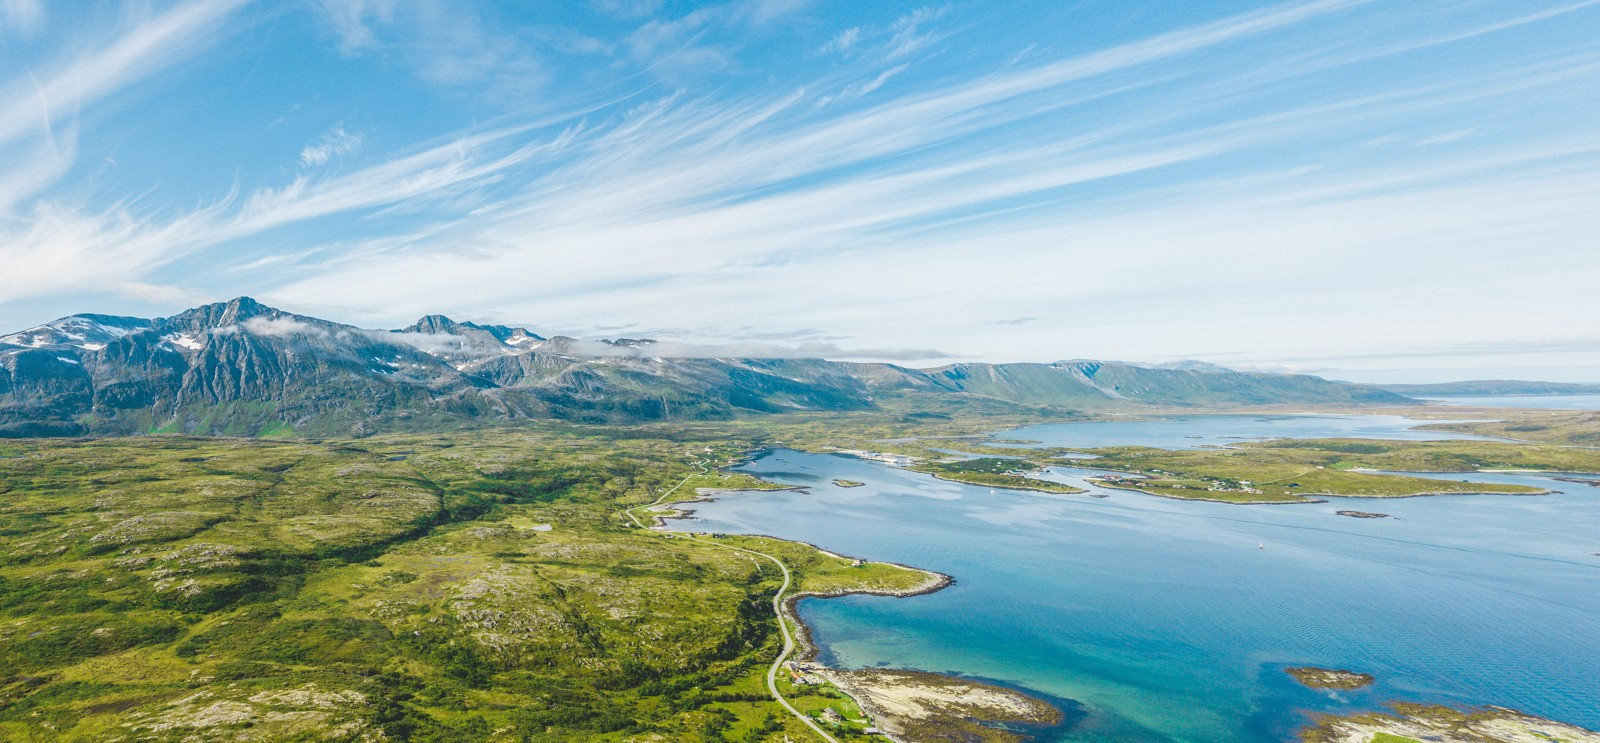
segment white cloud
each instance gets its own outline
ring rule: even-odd
[[[642,66],[644,73],[674,86],[683,87],[704,81],[710,73],[734,68],[737,49],[775,31],[780,21],[793,16],[810,4],[810,0],[744,0],[712,5],[702,5],[680,15],[653,17],[625,37],[621,43],[634,62]]]
[[[860,39],[862,31],[861,27],[852,27],[842,31],[819,48],[818,52],[823,54],[848,51],[853,48]]]
[[[320,137],[318,141],[303,148],[300,154],[299,161],[302,167],[314,167],[323,165],[333,159],[352,153],[358,149],[363,141],[361,135],[347,132],[341,123],[334,126],[332,130]]]
[[[340,50],[348,55],[376,46],[377,40],[371,24],[390,22],[396,0],[316,0],[322,16],[338,37]]]
[[[1418,140],[1417,144],[1420,146],[1426,146],[1450,143],[1469,137],[1475,132],[1471,128],[1453,131],[1431,136]]]
[[[214,301],[214,296],[209,293],[181,287],[138,282],[119,282],[109,287],[116,296],[127,298],[146,303],[171,306],[192,307]]]
[[[652,15],[659,11],[663,4],[663,0],[591,0],[591,5],[598,11],[615,17],[627,19],[639,18]]]
[[[34,33],[44,24],[45,10],[42,0],[0,0],[0,26],[24,34]]]
[[[62,62],[52,68],[31,70],[18,75],[0,87],[0,146],[50,127],[51,120],[61,120],[77,109],[176,62],[195,55],[223,38],[216,28],[230,14],[251,0],[192,0],[140,21],[107,45],[92,53]]]
[[[348,55],[360,55],[382,49],[393,51],[409,65],[418,78],[447,89],[512,103],[520,101],[542,87],[549,76],[532,45],[517,35],[497,28],[480,16],[474,3],[438,0],[319,0],[317,7],[326,25],[334,31],[340,51]]]
[[[374,339],[384,343],[403,344],[433,355],[448,355],[481,358],[505,354],[507,350],[503,344],[487,339],[447,334],[377,331],[373,331],[369,334]]]
[[[670,341],[645,342],[634,345],[621,345],[590,340],[579,340],[569,344],[572,354],[583,356],[637,358],[682,358],[827,359],[871,359],[909,361],[953,358],[955,354],[935,349],[883,348],[853,348],[829,342],[807,342],[790,346],[749,342],[714,344],[700,344]]]
[[[38,196],[59,182],[75,166],[78,140],[77,111],[121,92],[153,74],[192,57],[228,35],[227,19],[248,0],[194,0],[173,5],[160,13],[130,16],[116,33],[80,54],[45,61],[0,82],[0,159],[13,164],[0,173],[0,260],[7,268],[0,272],[0,302],[90,286],[105,288],[139,284],[163,253],[160,241],[205,218],[203,211],[179,216],[164,226],[150,226],[120,203],[93,212],[65,203],[38,200]],[[31,5],[13,3],[5,8],[10,18],[34,18]]]
[[[258,317],[250,317],[238,326],[247,333],[260,336],[277,337],[305,336],[326,337],[330,335],[326,329],[289,317]]]
[[[885,55],[888,59],[900,58],[922,49],[943,38],[944,34],[927,30],[927,26],[943,18],[950,10],[949,6],[918,8],[898,18],[890,29],[891,37],[887,43]]]
[[[949,343],[982,357],[1053,359],[1065,355],[1154,358],[1250,343],[1285,356],[1311,346],[1405,348],[1419,337],[1516,336],[1530,327],[1513,291],[1486,285],[1483,266],[1502,263],[1509,244],[1525,257],[1496,271],[1540,284],[1539,313],[1574,320],[1539,333],[1595,332],[1587,277],[1600,271],[1586,236],[1600,233],[1600,148],[1581,132],[1510,141],[1486,113],[1531,97],[1568,105],[1600,75],[1600,57],[1583,47],[1502,59],[1452,77],[1387,75],[1363,85],[1319,87],[1318,74],[1375,58],[1372,47],[1337,46],[1317,54],[1197,60],[1193,55],[1316,21],[1330,23],[1354,1],[1324,0],[1273,8],[1066,58],[928,81],[881,62],[856,64],[816,85],[731,96],[679,92],[566,121],[507,125],[461,134],[350,171],[310,170],[277,187],[223,198],[171,220],[124,206],[100,210],[39,203],[15,229],[0,226],[0,260],[25,268],[0,275],[0,301],[119,281],[140,281],[194,254],[228,266],[226,250],[283,227],[330,215],[362,216],[362,231],[236,261],[289,302],[379,314],[384,322],[434,311],[494,312],[563,328],[629,320],[696,329],[689,342],[651,347],[648,355],[860,355],[920,360]],[[727,342],[746,328],[802,325],[844,337],[799,347]],[[689,46],[709,21],[680,17],[641,53],[655,59]],[[822,91],[855,92],[851,105],[815,107]],[[1363,151],[1345,141],[1374,141],[1392,130],[1393,141]],[[1451,147],[1409,146],[1457,132]],[[1274,363],[1248,354],[1230,365]]]

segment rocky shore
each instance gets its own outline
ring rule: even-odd
[[[1375,679],[1372,675],[1345,670],[1338,670],[1310,667],[1290,667],[1284,671],[1307,687],[1319,689],[1351,690],[1363,688],[1371,685]]]
[[[872,717],[880,732],[897,741],[923,743],[1016,743],[1028,739],[1023,730],[1059,725],[1063,714],[1051,704],[1010,689],[965,679],[924,672],[886,669],[841,670],[824,669],[817,672],[854,699]]]
[[[1491,706],[1469,710],[1460,710],[1446,706],[1403,703],[1393,703],[1393,713],[1370,713],[1347,716],[1325,716],[1301,735],[1304,743],[1367,743],[1374,741],[1393,743],[1426,741],[1443,743],[1600,743],[1600,733],[1504,708]]]

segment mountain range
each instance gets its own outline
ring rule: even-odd
[[[1442,397],[1459,396],[1504,396],[1581,395],[1600,394],[1600,384],[1567,383],[1517,380],[1472,380],[1440,383],[1416,384],[1386,384],[1381,386],[1386,390],[1409,396],[1438,396]]]
[[[391,430],[430,430],[529,419],[559,419],[590,422],[714,419],[802,410],[872,410],[892,402],[896,410],[945,410],[969,404],[1052,411],[1151,406],[1330,405],[1407,403],[1409,398],[1377,387],[1328,381],[1314,376],[1246,373],[1201,364],[1158,367],[1084,360],[1050,363],[962,363],[921,370],[889,364],[786,358],[673,358],[652,355],[652,339],[585,340],[539,335],[523,327],[461,322],[433,314],[404,329],[372,330],[286,312],[243,297],[152,319],[81,313],[0,338],[0,436],[65,436],[179,432],[231,435],[362,435]]]

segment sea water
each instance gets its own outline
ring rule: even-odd
[[[953,575],[957,583],[935,594],[901,599],[862,596],[802,601],[799,614],[812,626],[825,662],[847,667],[912,668],[991,680],[1046,696],[1064,709],[1068,721],[1044,739],[1081,741],[1278,741],[1291,739],[1313,714],[1375,709],[1387,700],[1501,705],[1590,727],[1600,727],[1600,514],[1600,487],[1520,474],[1473,474],[1472,478],[1561,490],[1545,496],[1437,496],[1389,500],[1338,498],[1315,504],[1245,506],[1176,500],[1095,487],[1081,479],[1089,470],[1054,468],[1053,477],[1088,488],[1086,495],[1052,495],[964,485],[853,458],[778,450],[745,465],[743,471],[806,490],[735,494],[697,507],[697,519],[673,525],[688,530],[765,534],[810,542],[845,554],[912,565]],[[1299,664],[1374,673],[1377,684],[1356,693],[1301,688],[1282,669]],[[1387,513],[1391,518],[1361,519],[1335,515],[1344,509]],[[1153,437],[1182,443],[1190,433],[1160,429]],[[1186,430],[1212,436],[1214,422],[1204,419]],[[1050,439],[1039,428],[1007,437]],[[854,489],[833,486],[835,478],[867,483]],[[1188,420],[1147,424],[1190,427]]]

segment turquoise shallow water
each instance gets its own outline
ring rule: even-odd
[[[1066,496],[980,489],[842,456],[776,451],[744,468],[776,482],[812,487],[804,491],[738,494],[697,506],[698,521],[680,522],[674,528],[768,534],[811,542],[843,553],[940,570],[957,578],[956,585],[932,595],[904,599],[864,597],[803,601],[800,610],[832,664],[913,668],[986,678],[1049,695],[1068,709],[1068,724],[1045,739],[1081,741],[1276,741],[1290,739],[1311,713],[1369,709],[1388,699],[1503,705],[1591,727],[1600,723],[1600,556],[1600,488],[1523,475],[1476,476],[1565,490],[1549,496],[1446,496],[1392,500],[1338,499],[1320,504],[1251,507],[1169,500],[1118,490]],[[1335,667],[1374,673],[1380,681],[1369,691],[1334,693],[1302,689],[1281,671],[1290,664]],[[1367,520],[1336,516],[1337,509],[1379,510],[1396,518]],[[1086,470],[1058,468],[1056,477],[1076,482]],[[866,482],[862,488],[832,487],[834,477]]]

